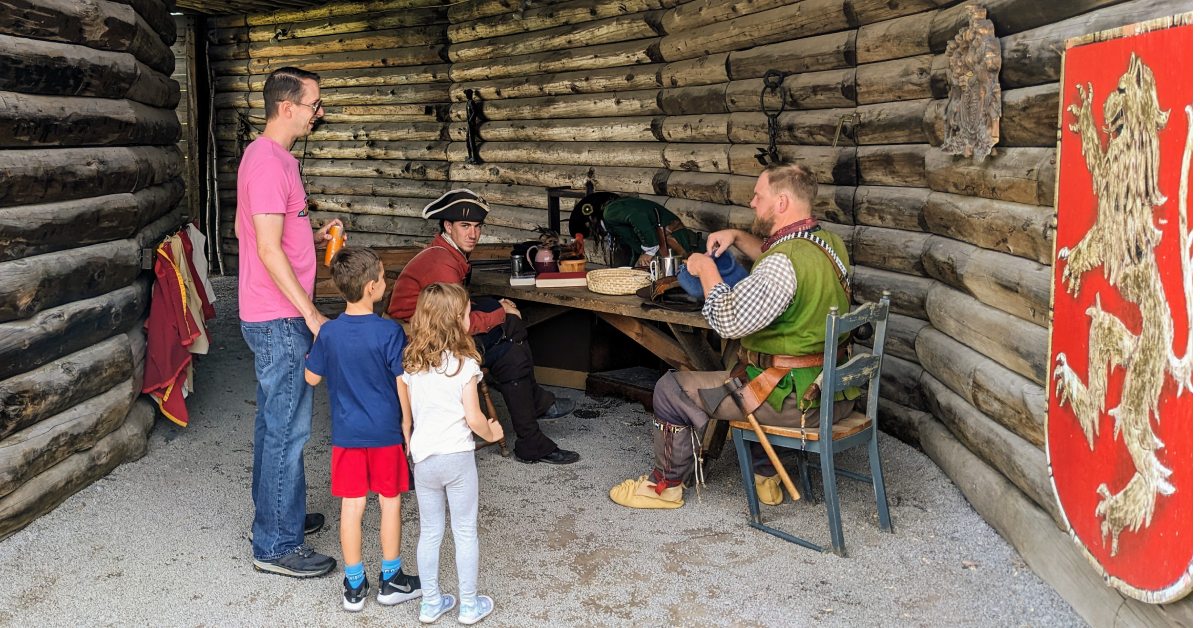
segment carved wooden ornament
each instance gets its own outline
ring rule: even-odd
[[[947,77],[950,90],[945,112],[946,128],[942,151],[973,158],[977,162],[983,161],[999,139],[999,122],[1001,114],[1001,90],[999,80],[999,72],[1001,65],[1001,49],[991,21],[986,18],[986,9],[976,4],[969,4],[970,22],[948,44],[946,52],[948,63]]]

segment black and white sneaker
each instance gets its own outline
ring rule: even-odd
[[[348,611],[355,612],[361,611],[364,607],[366,598],[369,591],[370,585],[369,580],[364,577],[363,580],[357,588],[352,588],[347,578],[343,579],[344,594],[343,595],[343,608]]]
[[[322,576],[333,570],[336,565],[336,560],[331,557],[316,552],[312,549],[305,545],[299,545],[291,552],[272,561],[268,561],[256,559],[253,561],[254,569],[258,571],[277,574],[299,578],[306,578]]]
[[[384,579],[381,574],[381,582],[377,596],[377,600],[380,604],[393,605],[421,597],[422,593],[420,580],[418,576],[404,574],[402,570],[398,570],[390,579]]]

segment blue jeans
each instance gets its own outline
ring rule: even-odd
[[[306,494],[303,449],[310,436],[312,419],[312,389],[304,380],[304,362],[312,344],[312,335],[302,318],[289,318],[258,322],[241,322],[241,331],[254,356],[254,364],[257,381],[257,408],[255,417],[252,495],[255,511],[253,526],[253,554],[256,559],[270,561],[287,554],[303,543]]]

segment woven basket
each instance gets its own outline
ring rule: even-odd
[[[632,295],[639,289],[651,284],[651,279],[649,273],[644,271],[624,268],[594,270],[587,273],[586,277],[588,289],[593,292],[611,295]]]

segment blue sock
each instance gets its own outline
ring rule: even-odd
[[[346,565],[345,570],[346,578],[352,588],[356,588],[364,581],[364,567],[362,562],[352,565]]]
[[[401,569],[402,562],[400,558],[398,558],[391,560],[382,560],[382,577],[385,581],[390,578]]]

